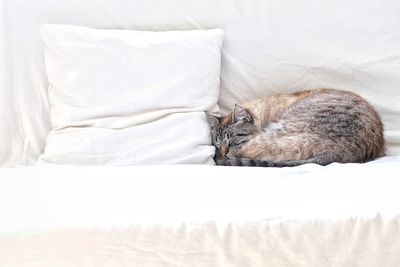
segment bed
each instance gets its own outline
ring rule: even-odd
[[[236,1],[116,0],[65,1],[37,0],[3,0],[0,5],[0,165],[6,168],[0,169],[0,267],[48,266],[271,266],[400,266],[400,204],[399,188],[400,158],[400,45],[399,19],[400,5],[395,1],[345,1],[321,2],[316,0],[299,2],[271,0]],[[376,108],[384,123],[388,156],[367,163],[331,164],[327,166],[308,164],[291,168],[257,168],[214,166],[211,158],[204,164],[151,164],[124,166],[89,165],[53,164],[41,160],[53,128],[49,98],[49,83],[45,68],[44,45],[40,35],[40,27],[43,23],[76,25],[96,29],[162,31],[222,29],[224,33],[220,66],[220,82],[213,107],[224,114],[236,104],[269,94],[325,87],[348,89],[361,95]]]
[[[366,164],[332,164],[326,167],[310,164],[292,168],[247,168],[192,165],[111,167],[83,167],[61,166],[23,167],[0,170],[0,209],[2,214],[0,224],[0,266],[250,266],[397,266],[400,261],[400,237],[399,183],[400,157],[388,157]]]

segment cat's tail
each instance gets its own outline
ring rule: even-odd
[[[215,161],[217,165],[228,166],[241,166],[262,167],[292,167],[301,165],[309,163],[315,163],[319,164],[313,159],[302,160],[284,161],[270,161],[258,160],[243,158],[237,158],[233,159],[227,158],[215,158]]]

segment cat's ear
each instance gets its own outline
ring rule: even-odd
[[[253,120],[251,114],[243,107],[237,104],[236,103],[234,108],[233,115],[233,121],[236,122],[243,121],[249,123],[251,123]]]
[[[219,125],[219,118],[215,116],[208,112],[206,112],[206,117],[209,124],[211,128],[214,128]]]

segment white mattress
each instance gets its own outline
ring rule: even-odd
[[[22,167],[0,170],[0,266],[119,266],[325,266],[400,266],[400,176],[400,157],[387,157],[367,164],[332,164],[326,167],[311,164],[292,168],[252,168],[178,165],[174,166],[98,167],[43,166],[39,167]]]

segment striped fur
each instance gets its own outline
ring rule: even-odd
[[[227,158],[215,158],[215,161],[217,165],[226,166],[239,166],[260,167],[292,167],[301,165],[309,163],[318,163],[313,159],[304,160],[290,161],[266,161],[250,159],[242,158],[237,158],[233,159]]]

